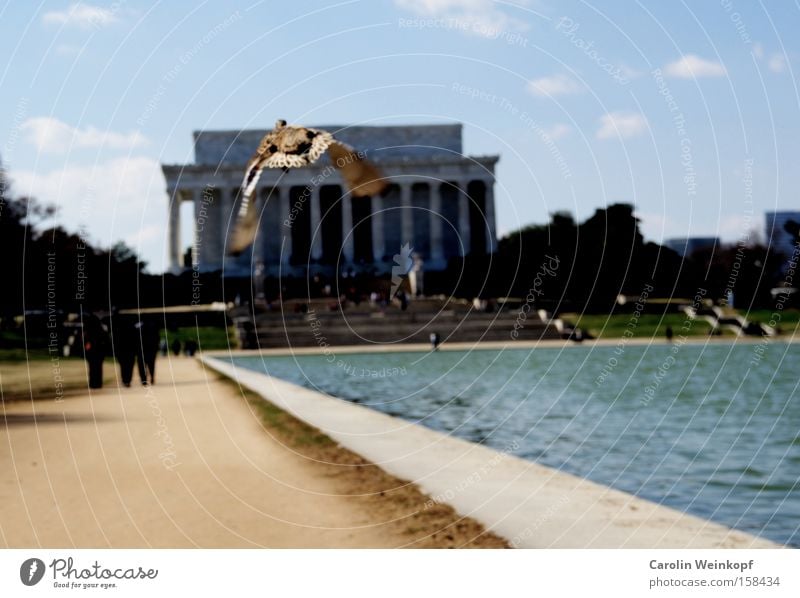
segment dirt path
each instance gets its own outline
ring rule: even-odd
[[[0,404],[4,417],[0,419],[0,545],[10,547],[381,547],[410,546],[502,546],[505,542],[485,531],[472,520],[460,518],[447,507],[431,505],[419,491],[331,443],[329,439],[258,400],[248,400],[234,387],[190,358],[160,359],[155,387],[110,388],[57,401],[51,399]]]

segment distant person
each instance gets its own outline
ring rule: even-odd
[[[103,387],[103,363],[108,347],[108,337],[107,330],[98,317],[93,314],[87,313],[82,314],[82,336],[84,351],[84,355],[88,365],[89,373],[88,378],[89,388],[98,389]]]
[[[188,339],[184,344],[185,354],[190,357],[194,356],[198,348],[198,343],[192,339]]]
[[[163,357],[167,356],[169,352],[169,346],[167,341],[166,338],[164,338],[160,340],[159,347],[159,351]]]
[[[181,347],[181,343],[179,339],[175,338],[171,344],[171,348],[173,355],[177,356],[180,355]]]
[[[399,300],[400,304],[401,311],[406,311],[409,305],[408,298],[406,294],[403,290],[397,291],[396,298]]]
[[[136,325],[138,334],[137,343],[137,357],[138,369],[141,381],[144,386],[148,385],[148,377],[150,384],[154,384],[155,376],[155,364],[157,356],[159,343],[159,333],[158,329],[153,322],[146,320],[138,321]]]
[[[666,338],[668,342],[672,342],[674,334],[672,329],[671,326],[667,326],[665,332]]]
[[[431,332],[429,336],[430,341],[433,352],[434,351],[438,350],[438,347],[440,343],[440,338],[438,333],[436,332]]]
[[[136,350],[137,332],[134,325],[135,321],[129,317],[114,315],[111,321],[111,328],[113,351],[115,357],[119,365],[121,381],[125,387],[130,387],[132,378],[134,365],[136,358]]]

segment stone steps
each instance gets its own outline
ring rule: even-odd
[[[397,311],[384,314],[325,312],[310,314],[289,314],[282,317],[280,313],[260,314],[249,318],[242,316],[234,318],[241,347],[246,349],[296,346],[301,347],[371,344],[410,343],[428,343],[430,334],[435,331],[443,342],[508,341],[515,340],[561,339],[562,330],[560,321],[544,321],[534,315],[523,321],[519,321],[516,312],[504,312],[500,314],[437,312],[426,313]],[[516,329],[516,337],[511,336]]]

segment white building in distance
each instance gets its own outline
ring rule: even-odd
[[[232,229],[237,199],[245,165],[266,132],[262,130],[194,132],[195,156],[194,164],[162,165],[169,196],[169,262],[173,273],[183,270],[182,256],[189,243],[181,244],[180,229],[181,202],[193,202],[195,223],[191,266],[202,272],[220,271],[226,276],[248,276],[257,268],[266,276],[303,276],[311,273],[362,272],[389,273],[395,256],[407,242],[428,271],[444,270],[450,259],[471,254],[493,253],[496,249],[494,169],[499,156],[466,157],[462,152],[462,124],[441,125],[318,127],[333,132],[337,138],[363,152],[380,167],[391,185],[381,197],[351,198],[326,156],[313,166],[284,172],[279,169],[265,170],[259,182],[256,199],[261,225],[252,249],[235,259],[225,255],[226,238]]]

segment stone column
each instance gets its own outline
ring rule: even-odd
[[[199,269],[201,264],[205,262],[204,245],[206,241],[206,232],[205,228],[209,221],[209,216],[208,211],[204,206],[202,193],[199,189],[192,188],[184,191],[186,199],[193,202],[194,212],[192,252],[192,269]]]
[[[497,248],[496,228],[495,217],[494,190],[494,180],[484,181],[485,187],[485,216],[489,232],[486,239],[486,252],[490,254],[496,252]]]
[[[179,191],[174,188],[168,188],[168,256],[169,270],[175,274],[179,273],[182,269],[182,265],[180,262],[181,253],[180,246],[180,210],[181,196]]]
[[[443,183],[435,184],[429,185],[429,210],[430,242],[432,266],[437,268],[444,267],[443,232],[443,222],[441,212],[441,201],[442,203],[441,191]]]
[[[373,262],[377,263],[381,262],[385,254],[384,230],[383,215],[383,204],[382,197],[376,195],[371,197],[371,217],[373,253]]]
[[[353,262],[354,256],[353,222],[352,217],[352,202],[350,193],[345,193],[341,199],[342,220],[343,258],[344,263],[348,264]]]
[[[414,243],[413,217],[412,204],[412,182],[403,182],[400,184],[401,198],[401,245],[408,243],[413,247]]]
[[[319,190],[319,186],[313,184],[310,188],[311,226],[312,241],[311,254],[311,258],[318,261],[322,256],[322,232],[320,224],[321,222],[321,212]]]
[[[280,212],[281,224],[280,228],[282,240],[281,259],[281,264],[283,268],[289,267],[292,254],[292,227],[293,223],[290,220],[290,196],[288,187],[278,186],[273,192],[277,197],[280,208]]]
[[[266,258],[266,232],[263,227],[262,218],[265,210],[266,194],[266,188],[262,187],[257,187],[254,193],[253,198],[254,206],[258,227],[254,242],[253,255],[255,263],[261,263],[263,268]]]
[[[466,186],[460,182],[455,183],[458,190],[458,226],[460,239],[464,249],[464,255],[469,254],[471,249],[470,222],[469,212],[470,200],[467,194]]]
[[[227,248],[236,223],[235,201],[236,197],[236,189],[225,187],[219,187],[219,193],[221,200],[222,211],[224,220],[222,229],[223,231],[221,242],[221,254],[224,262],[235,259],[227,255]]]

